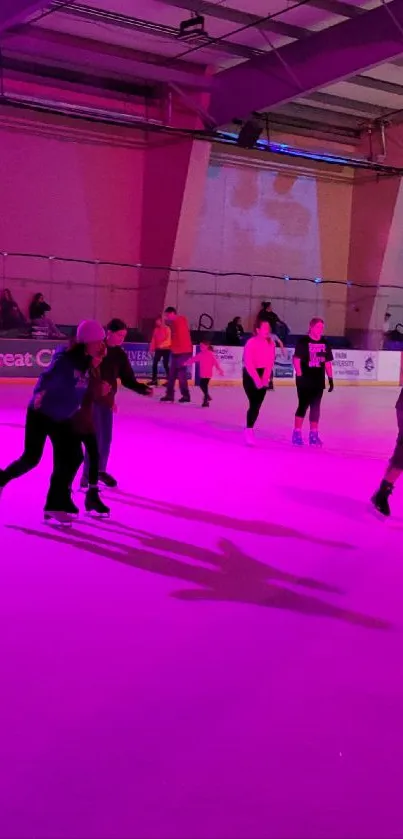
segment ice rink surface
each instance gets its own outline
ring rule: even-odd
[[[42,509],[52,462],[49,449],[39,469],[5,489],[0,505],[0,838],[5,839],[326,839],[393,839],[403,836],[403,478],[392,499],[393,519],[379,522],[367,503],[383,473],[396,436],[394,406],[398,391],[392,388],[338,388],[323,399],[323,451],[294,450],[289,444],[295,406],[294,388],[282,387],[268,394],[259,425],[259,448],[246,449],[242,438],[245,404],[241,388],[214,388],[212,408],[202,411],[197,390],[192,405],[167,405],[121,392],[110,469],[119,478],[120,490],[104,494],[113,512],[109,522],[82,519],[65,533],[42,523]],[[21,452],[25,409],[31,387],[0,386],[1,467]]]

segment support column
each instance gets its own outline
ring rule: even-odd
[[[401,181],[400,177],[381,177],[368,173],[356,173],[353,189],[348,277],[350,281],[370,287],[352,287],[347,290],[346,336],[357,346],[363,346],[369,349],[379,349],[382,342],[382,332],[384,317],[388,302],[388,293],[379,289],[380,283],[388,284],[393,282],[393,278],[385,276],[385,262],[387,258]]]
[[[152,321],[162,312],[165,305],[173,305],[180,309],[185,291],[185,273],[168,270],[173,266],[186,270],[190,261],[196,228],[203,198],[210,154],[210,144],[186,137],[159,134],[153,136],[146,150],[145,170],[144,174],[143,225],[141,253],[141,262],[144,267],[140,272],[139,312],[141,325],[144,330],[149,330]]]

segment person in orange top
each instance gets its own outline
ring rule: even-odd
[[[198,364],[200,377],[199,384],[201,390],[204,396],[202,407],[208,407],[211,401],[211,397],[209,393],[209,384],[215,368],[222,377],[224,373],[213,350],[210,340],[206,339],[200,343],[200,352],[195,355],[189,362],[189,364]]]
[[[169,327],[165,325],[162,318],[157,318],[156,320],[150,345],[150,352],[154,353],[152,373],[152,380],[151,384],[158,387],[158,366],[161,360],[162,360],[167,380],[169,375],[169,365],[171,346],[171,331]]]
[[[188,321],[184,316],[178,315],[176,309],[172,307],[168,307],[165,311],[165,319],[171,330],[171,358],[169,375],[168,379],[166,396],[161,399],[162,402],[174,402],[175,388],[176,379],[178,379],[181,393],[180,403],[190,403],[190,395],[187,376],[187,365],[193,354],[193,348]]]

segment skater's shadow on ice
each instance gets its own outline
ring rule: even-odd
[[[350,519],[357,523],[357,518],[368,516],[371,512],[371,505],[369,499],[364,501],[346,496],[342,496],[321,490],[309,489],[308,493],[301,492],[301,490],[292,486],[281,488],[286,495],[288,499],[296,503],[309,507],[310,509],[323,510],[329,513],[335,513],[345,518]]]
[[[133,567],[172,579],[181,580],[193,587],[171,593],[173,597],[187,602],[204,601],[232,602],[289,611],[312,616],[331,618],[370,629],[386,630],[391,628],[387,622],[377,618],[353,612],[324,601],[310,594],[296,592],[281,583],[308,588],[322,589],[328,593],[331,588],[315,580],[304,580],[280,571],[250,557],[228,539],[220,539],[217,551],[177,541],[116,523],[105,523],[95,524],[89,533],[77,528],[61,532],[57,527],[42,531],[26,527],[8,526],[12,529],[51,544],[67,545],[71,548]],[[183,557],[188,558],[192,562],[183,562]]]
[[[291,538],[310,542],[317,545],[333,548],[348,550],[353,550],[354,546],[344,542],[307,534],[289,526],[271,522],[233,518],[224,514],[185,506],[179,504],[147,498],[119,490],[111,494],[110,498],[119,503],[182,519],[200,522],[227,530],[233,530],[266,537],[285,538]]]

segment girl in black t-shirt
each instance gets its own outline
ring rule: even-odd
[[[329,381],[329,392],[333,391],[334,387],[332,366],[333,356],[329,343],[323,338],[324,326],[324,321],[318,317],[311,320],[308,335],[301,337],[297,342],[293,362],[296,375],[296,382],[298,397],[298,405],[295,417],[295,425],[292,440],[293,444],[299,446],[303,445],[302,432],[303,422],[309,407],[310,432],[309,443],[314,446],[322,446],[319,436],[318,429],[322,396],[326,385],[325,374],[327,374]]]

